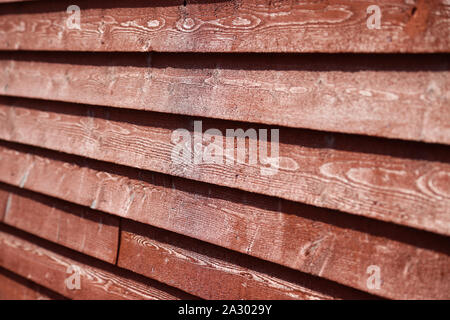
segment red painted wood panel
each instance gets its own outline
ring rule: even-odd
[[[196,240],[127,220],[123,220],[120,253],[118,262],[120,266],[169,284],[206,299],[305,299],[309,300],[324,299],[369,299],[373,297],[349,288],[339,286],[332,282],[328,282],[316,277],[309,277],[304,274],[274,265],[270,263],[216,247]]]
[[[1,203],[5,208],[3,222],[7,224],[53,242],[111,263],[115,263],[116,259],[119,235],[119,218],[101,213],[48,197],[0,184],[0,199],[6,198],[6,203]]]
[[[61,300],[65,298],[49,290],[15,274],[0,267],[0,300]]]
[[[116,300],[129,299],[191,299],[195,297],[152,280],[144,278],[117,268],[111,265],[42,240],[6,226],[0,224],[0,266],[45,287],[71,299],[112,299]],[[78,270],[80,277],[80,284],[79,289],[69,289],[65,280],[76,274],[73,270]]]
[[[266,0],[212,1],[206,0],[52,1],[0,0],[0,299],[377,299],[450,299],[450,105],[449,100],[450,4],[448,0],[382,0],[278,1]],[[279,150],[279,162],[264,163],[261,153],[265,141],[258,130],[279,130],[280,140],[269,144],[269,150]],[[199,156],[221,147],[227,151],[222,163],[195,163]],[[238,137],[229,147],[224,136],[227,129],[255,130],[256,137]],[[369,6],[381,9],[380,28],[371,30]],[[66,9],[73,4],[80,7],[80,26],[70,28],[71,15]],[[174,162],[173,152],[179,147],[193,156]],[[79,272],[81,288],[70,288],[71,271]],[[193,128],[201,120],[202,130],[219,129],[198,138]],[[245,150],[245,158],[235,160],[240,148]],[[179,129],[188,138],[181,147]],[[374,287],[374,270],[379,281]]]
[[[352,255],[341,254],[339,247],[355,240],[349,230],[346,239],[339,239],[332,243],[322,238],[304,248],[306,255],[318,264],[321,259],[320,251],[327,247],[334,253],[324,258],[320,275],[327,278],[327,269],[341,279],[341,283],[351,280],[360,283],[361,289],[368,290],[366,268],[371,265],[380,267],[382,283],[380,288],[371,292],[379,295],[399,299],[449,299],[449,260],[448,241],[445,245],[437,241],[432,241],[424,235],[420,236],[427,247],[432,242],[433,248],[425,248],[422,244],[419,251],[415,245],[405,245],[401,248],[391,247],[389,242],[380,237],[379,243],[374,243],[373,238],[362,239],[355,241],[355,245],[360,247],[361,251]],[[246,298],[257,293],[246,287],[252,285],[245,280],[246,285],[237,285],[223,269],[231,273],[244,274],[250,279],[254,280],[262,277],[223,262],[217,256],[194,240],[190,240],[175,234],[166,234],[159,230],[147,226],[124,223],[118,264],[146,275],[169,281],[175,285],[182,285],[188,291],[210,294],[206,298],[214,297],[229,298],[220,295],[230,294],[234,298]],[[346,263],[352,265],[361,271],[350,274],[340,273],[339,266]],[[373,249],[365,250],[369,245],[374,245]],[[361,262],[357,255],[365,255]]]
[[[329,279],[367,291],[366,283],[368,262],[377,265],[392,278],[390,287],[384,287],[385,291],[374,293],[398,297],[401,288],[413,287],[422,282],[420,274],[427,273],[427,264],[436,268],[441,268],[443,279],[433,278],[432,274],[427,275],[430,287],[423,285],[423,291],[415,294],[424,295],[439,282],[445,282],[449,271],[438,262],[446,259],[445,247],[449,245],[448,239],[358,217],[264,196],[144,171],[139,172],[133,169],[22,146],[3,143],[4,147],[0,149],[0,157],[7,163],[12,163],[11,159],[17,159],[12,166],[0,165],[0,175],[8,183],[19,185],[24,172],[33,164],[24,187],[108,212],[185,235]],[[419,261],[411,275],[406,271],[402,279],[392,275],[401,274],[409,269],[410,260]],[[428,242],[426,253],[416,252],[415,248]],[[70,187],[78,184],[85,192],[81,195]],[[441,255],[430,254],[434,250],[441,250]],[[46,183],[56,186],[50,189]]]
[[[303,128],[450,144],[450,102],[447,90],[450,86],[450,74],[448,70],[448,57],[444,55],[255,55],[248,54],[232,55],[169,54],[163,53],[140,54],[41,53],[0,53],[0,94],[118,107],[269,124]]]
[[[331,0],[326,2],[308,1],[272,1],[266,0],[216,1],[188,0],[184,6],[182,0],[134,1],[129,0],[125,3],[117,0],[107,2],[79,0],[75,3],[81,8],[80,29],[67,27],[67,20],[70,16],[65,9],[74,2],[66,1],[49,1],[4,5],[0,17],[0,48],[10,50],[138,51],[259,52],[445,52],[449,50],[449,3],[444,0],[419,0],[415,3],[396,0],[369,1]],[[366,8],[375,4],[380,7],[381,17],[380,29],[368,29],[367,22],[369,15]]]
[[[8,193],[2,192],[4,193],[0,193],[0,222],[3,221],[5,212],[9,210],[9,205],[10,207],[9,200],[10,198]],[[0,164],[2,164],[5,162],[1,161]],[[1,158],[0,160],[2,160]]]
[[[175,130],[182,128],[193,134],[193,118],[168,116],[162,114],[65,104],[22,99],[0,98],[0,138],[135,167],[244,190],[329,208],[448,235],[450,226],[449,154],[445,146],[410,143],[354,136],[321,133],[284,128],[280,129],[279,153],[280,157],[279,168],[275,175],[262,175],[265,165],[235,162],[231,164],[208,164],[174,163],[171,156],[174,146],[170,139]],[[216,127],[225,134],[226,129],[249,128],[251,124],[215,121],[203,119],[203,130]],[[211,136],[206,136],[202,142],[204,146],[212,143]]]

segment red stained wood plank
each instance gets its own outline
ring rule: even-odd
[[[106,2],[81,0],[76,3],[81,9],[80,29],[68,27],[67,21],[70,16],[65,9],[74,3],[67,1],[38,2],[5,5],[0,16],[0,49],[99,51],[149,51],[250,52],[449,52],[449,3],[444,0],[419,0],[416,4],[398,0],[394,1],[376,1],[381,11],[381,29],[368,29],[367,24],[368,17],[367,8],[374,5],[373,1],[330,0],[325,3],[314,1],[271,1],[267,0],[217,1],[187,1],[185,6],[182,0],[136,1],[110,1]]]
[[[56,53],[2,53],[0,60],[0,94],[65,101],[224,119],[262,123],[294,127],[450,144],[450,114],[448,57],[444,55],[270,55],[210,55],[188,54],[112,54]]]
[[[66,297],[73,299],[112,299],[116,300],[129,299],[191,299],[195,297],[152,280],[136,275],[90,257],[81,255],[66,248],[52,244],[4,225],[0,225],[0,266],[8,270],[12,270],[19,275],[27,278]],[[75,274],[69,267],[79,271],[80,277],[80,289],[69,289],[66,285],[66,279]]]
[[[61,300],[65,298],[26,279],[18,276],[13,273],[6,270],[0,267],[0,300]]]
[[[87,206],[93,206],[100,210],[155,226],[305,272],[323,277],[364,290],[370,291],[365,282],[367,278],[367,267],[372,264],[379,266],[390,281],[381,291],[377,290],[370,292],[380,295],[398,298],[415,296],[422,297],[429,295],[438,296],[448,289],[435,284],[448,282],[449,273],[444,262],[448,257],[449,239],[411,229],[402,228],[368,219],[264,196],[178,178],[80,158],[8,143],[1,143],[0,154],[0,177],[4,182],[19,185],[26,168],[34,164],[23,187],[45,193]],[[143,265],[128,262],[131,269],[145,274],[150,271]],[[147,259],[127,252],[122,242],[121,249],[129,261]],[[141,245],[129,237],[132,253]],[[72,185],[81,186],[85,192],[79,195]],[[5,163],[15,163],[8,167]],[[414,270],[409,269],[414,262]],[[48,189],[48,184],[55,186]],[[440,274],[443,278],[433,275]]]
[[[282,198],[333,209],[444,234],[449,235],[450,218],[449,159],[447,147],[343,135],[321,133],[281,128],[279,148],[280,160],[279,169],[275,175],[261,175],[262,165],[245,163],[223,164],[175,164],[170,156],[175,144],[171,142],[171,135],[177,128],[184,128],[192,133],[193,118],[169,116],[161,114],[98,108],[22,99],[0,98],[0,138],[135,167]],[[225,129],[249,128],[249,124],[203,120],[203,129],[218,128],[225,134]],[[211,143],[211,137],[207,136],[203,142],[204,146]]]
[[[312,277],[256,259],[241,255],[169,232],[126,220],[122,220],[121,248],[118,262],[120,266],[169,284],[206,299],[336,299],[342,298],[353,299],[369,299],[373,297],[349,288],[339,286],[333,283],[318,278]]]
[[[11,200],[8,193],[3,193],[0,193],[0,222],[3,221],[5,212],[9,211],[10,202]],[[3,167],[4,162],[2,161],[0,163],[0,165]],[[0,159],[1,160],[3,159],[4,158]]]
[[[119,231],[119,218],[100,213],[47,197],[38,194],[12,188],[6,185],[0,184],[0,199],[6,198],[6,202],[1,204],[5,208],[3,222],[10,225],[43,238],[110,263],[115,263],[118,245]]]

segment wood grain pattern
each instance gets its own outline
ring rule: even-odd
[[[119,221],[117,217],[103,214],[34,193],[28,192],[0,184],[0,199],[6,198],[6,202],[1,204],[0,207],[5,207],[3,222],[10,225],[43,238],[110,263],[115,263],[117,253],[119,234]]]
[[[0,222],[2,222],[3,221],[5,212],[9,211],[9,209],[10,203],[9,205],[10,200],[7,199],[9,199],[9,195],[6,193],[0,193]],[[2,168],[4,163],[3,161],[2,161],[0,163],[1,165],[2,163]],[[5,159],[3,158],[0,159],[1,160]]]
[[[275,55],[237,55],[161,54],[155,53],[145,54],[29,53],[1,53],[0,58],[0,94],[118,107],[269,124],[303,128],[450,144],[450,79],[448,56],[444,55]]]
[[[416,5],[412,2],[385,0],[376,2],[382,12],[381,29],[368,29],[367,22],[369,15],[366,10],[374,1],[331,0],[326,2],[289,0],[283,1],[257,0],[223,1],[187,1],[185,6],[182,0],[134,1],[110,1],[106,2],[81,0],[76,3],[81,9],[81,20],[80,29],[69,29],[66,22],[70,16],[65,9],[73,3],[68,1],[44,1],[4,5],[0,17],[0,49],[15,50],[129,51],[266,52],[448,52],[450,47],[449,28],[449,2],[444,0],[417,0]]]
[[[309,300],[324,299],[371,299],[371,296],[316,277],[312,277],[256,259],[169,232],[127,220],[123,220],[122,225],[121,247],[118,264],[120,266],[169,284],[206,299],[305,299]]]
[[[152,113],[98,108],[22,99],[0,98],[0,139],[29,144],[97,159],[239,189],[329,208],[448,235],[450,231],[449,155],[447,147],[332,134],[326,134],[285,128],[281,128],[279,146],[280,160],[278,172],[274,175],[261,175],[262,165],[236,162],[232,164],[177,164],[172,162],[171,153],[174,145],[171,141],[171,134],[180,127],[193,132],[193,118],[168,116]],[[203,129],[218,128],[224,133],[226,128],[249,128],[249,124],[211,121],[203,119]],[[204,146],[211,144],[211,137],[207,136],[203,142]]]
[[[424,291],[416,290],[415,296],[427,295],[436,282],[447,282],[448,272],[445,268],[440,271],[443,278],[434,278],[431,272],[426,278],[429,285],[423,285],[419,273],[427,274],[426,263],[438,269],[442,267],[438,261],[448,259],[448,250],[438,248],[449,246],[449,239],[370,220],[363,218],[304,205],[292,202],[145,171],[75,157],[8,143],[0,143],[0,164],[0,180],[19,186],[24,170],[33,162],[33,166],[23,187],[45,193],[84,205],[201,240],[265,260],[270,261],[367,291],[365,280],[368,261],[382,268],[384,275],[392,278],[382,292],[371,292],[397,298],[402,292],[419,286]],[[149,270],[137,263],[131,262],[143,258],[127,251],[135,252],[139,246],[132,237],[122,235],[121,249],[131,269],[145,274]],[[123,241],[130,241],[131,250],[124,247]],[[415,248],[425,246],[424,253],[416,252]],[[433,250],[444,252],[431,258]],[[415,270],[410,272],[411,261],[415,261]],[[80,194],[74,184],[87,191]],[[155,228],[149,228],[150,231],[140,232],[144,237]],[[176,240],[175,244],[185,242]],[[395,275],[402,274],[403,278]]]
[[[257,273],[224,263],[209,250],[202,248],[194,241],[185,239],[176,234],[168,235],[161,231],[147,226],[124,222],[119,259],[119,264],[149,276],[154,276],[160,279],[167,279],[174,285],[178,283],[198,295],[205,293],[207,298],[217,298],[218,294],[230,294],[233,299],[244,298],[256,294],[252,290],[252,281],[263,281],[272,286],[276,284]],[[372,292],[392,298],[403,299],[448,299],[449,269],[448,242],[446,246],[440,246],[447,252],[438,259],[435,250],[424,250],[425,255],[419,257],[417,247],[412,246],[405,251],[399,250],[391,250],[394,259],[378,260],[382,265],[382,284],[381,289]],[[344,261],[357,266],[356,255],[348,256],[340,256],[338,247],[345,241],[337,241],[333,248],[336,259],[329,262],[333,273],[340,273],[334,267]],[[382,252],[387,254],[390,250],[388,243],[380,241],[376,249],[367,254],[363,259],[366,264],[370,262],[377,265],[375,256]],[[247,280],[236,286],[224,269],[233,274],[244,276]],[[359,280],[357,273],[350,275],[340,275],[363,283],[366,290],[366,286],[368,275],[366,274]],[[320,239],[306,248],[311,253],[322,244]],[[353,237],[348,233],[346,242]],[[186,276],[192,280],[186,282]],[[228,295],[219,298],[230,298]],[[364,273],[368,266],[364,265]],[[433,281],[434,285],[430,285],[429,281]],[[322,299],[325,297],[315,296]]]
[[[191,299],[195,297],[147,278],[141,277],[90,257],[81,255],[64,247],[60,247],[6,226],[0,224],[0,266],[8,270],[12,270],[19,275],[71,299],[112,299],[116,300],[143,299],[155,300],[164,299]],[[67,272],[70,266],[80,272],[80,289],[69,290],[64,281],[74,273]]]
[[[65,298],[24,278],[18,276],[11,272],[0,267],[0,300],[61,300]]]
[[[50,1],[0,0],[0,299],[8,299],[416,299],[450,299],[450,0],[304,0],[110,0]],[[261,151],[265,143],[261,130],[280,130],[280,141],[268,143],[270,151],[279,150],[279,162],[265,163]],[[224,163],[195,163],[198,157],[225,147]],[[187,159],[172,159],[181,128],[188,138],[181,151],[194,153]],[[257,137],[234,137],[231,148],[220,132],[256,129]],[[381,29],[371,29],[367,24],[372,4],[381,7]],[[81,8],[80,28],[70,28],[68,7],[75,4]],[[82,286],[75,290],[66,284],[73,272],[79,272]],[[202,131],[214,129],[196,141],[194,123],[202,122]],[[373,267],[379,271],[380,287],[370,287]],[[245,159],[235,159],[240,147],[245,149]]]

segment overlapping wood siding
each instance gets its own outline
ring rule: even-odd
[[[450,4],[445,0],[379,1],[237,0],[21,1],[0,1],[0,299],[450,299]],[[367,27],[373,4],[381,11],[380,29]],[[74,28],[68,22],[77,11],[66,10],[74,4],[80,9],[80,24]],[[207,154],[216,161],[205,161]]]

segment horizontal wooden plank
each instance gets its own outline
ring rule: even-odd
[[[6,224],[10,225],[48,240],[110,263],[115,263],[118,249],[119,229],[119,218],[100,213],[59,200],[0,184],[0,200],[7,198],[5,202],[0,203],[0,208],[5,207],[3,221]]]
[[[278,285],[285,290],[291,286],[270,279],[252,271],[246,270],[223,262],[224,257],[233,261],[240,259],[227,254],[215,254],[192,239],[187,239],[176,234],[169,235],[162,231],[148,226],[124,221],[119,258],[119,265],[149,276],[153,276],[174,285],[179,284],[190,289],[185,290],[211,298],[217,299],[217,294],[225,294],[219,298],[245,299],[255,294],[254,282],[264,282],[269,286]],[[380,251],[388,252],[392,249],[388,243],[379,242],[377,251],[373,250],[366,255],[361,273],[366,291],[368,275],[365,270],[371,263],[380,268],[382,277],[382,285],[375,293],[399,299],[448,299],[449,295],[448,285],[449,273],[448,266],[449,260],[448,256],[443,255],[437,261],[435,253],[432,249],[424,256],[418,257],[416,253],[418,247],[409,247],[406,252],[399,250],[391,251],[392,259],[384,261],[377,259]],[[356,254],[352,256],[341,256],[338,247],[346,242],[337,239],[332,248],[335,252],[335,260],[324,262],[323,268],[328,268],[325,264],[330,263],[330,269],[335,273],[339,273],[337,265],[341,264],[344,259],[350,264],[358,264]],[[321,245],[319,240],[304,249],[315,256],[314,250]],[[239,276],[241,283],[235,284],[239,279],[233,279],[227,272]],[[352,235],[347,235],[347,241],[351,241]],[[352,274],[353,279],[358,278],[359,274]],[[429,280],[438,286],[429,285]],[[344,278],[351,275],[339,275]],[[223,288],[219,293],[217,287]],[[440,274],[436,278],[432,279],[436,274]],[[433,261],[427,260],[434,256]],[[369,244],[372,239],[366,240]],[[414,259],[410,254],[415,254]],[[192,279],[186,282],[186,278]],[[325,297],[315,296],[322,299]]]
[[[214,246],[170,232],[127,220],[122,220],[121,247],[118,262],[120,266],[169,284],[206,299],[314,299],[370,299],[375,297],[336,284],[319,278],[313,277],[285,268]]]
[[[0,222],[2,222],[3,221],[5,212],[9,210],[9,201],[11,200],[8,200],[9,196],[8,193],[0,193]],[[3,156],[0,160],[5,160],[4,159]],[[3,164],[2,161],[0,164]]]
[[[368,290],[365,281],[368,261],[379,266],[385,275],[393,278],[383,291],[370,291],[376,294],[399,298],[409,288],[417,287],[416,296],[427,295],[436,282],[447,282],[443,279],[433,279],[431,273],[424,278],[430,286],[421,284],[419,274],[427,274],[427,265],[440,269],[440,259],[446,259],[444,254],[431,254],[436,250],[442,253],[442,247],[449,247],[449,239],[359,217],[304,205],[297,203],[212,185],[111,164],[0,141],[0,179],[5,182],[24,187],[168,230],[305,272],[323,277],[364,290]],[[411,259],[417,261],[413,272],[406,267]],[[33,166],[24,183],[23,174],[31,165]],[[426,253],[416,252],[418,247],[422,248],[426,244]],[[441,275],[445,278],[449,276],[444,267]],[[81,195],[78,191],[78,186],[84,191]],[[147,272],[140,266],[138,272]],[[403,273],[403,278],[394,276]]]
[[[66,10],[74,2],[66,1],[48,1],[4,5],[0,18],[0,49],[99,51],[159,51],[238,52],[448,52],[450,48],[449,27],[449,3],[445,0],[421,0],[414,2],[384,0],[375,2],[381,13],[380,28],[374,29],[367,27],[373,12],[368,13],[369,6],[374,5],[373,1],[330,0],[325,3],[313,1],[286,1],[252,0],[231,1],[160,0],[156,1],[130,0],[126,2],[115,0],[106,2],[79,0],[76,4],[81,8],[79,25],[70,24],[73,18]]]
[[[112,299],[116,300],[129,299],[193,299],[194,297],[174,288],[129,272],[104,262],[78,253],[68,249],[43,240],[4,225],[0,224],[0,266],[64,296],[73,299]],[[69,289],[65,282],[70,276],[74,276],[78,273],[80,277],[80,284],[79,289]],[[77,283],[69,281],[72,285]]]
[[[444,55],[270,55],[258,55],[140,54],[119,54],[52,53],[0,53],[0,94],[118,107],[269,124],[338,132],[362,134],[393,138],[450,144],[450,97],[446,88],[450,87],[448,56]]]
[[[20,277],[9,271],[2,268],[0,268],[0,300],[61,300],[65,298],[24,278]]]
[[[279,164],[271,170],[265,165],[239,161],[232,163],[175,163],[171,154],[175,146],[171,139],[172,134],[181,127],[192,134],[194,118],[169,116],[163,114],[83,106],[33,100],[16,99],[4,97],[0,99],[0,139],[29,144],[97,159],[239,189],[329,208],[448,235],[450,234],[450,193],[448,180],[450,171],[448,147],[335,134],[329,134],[283,128],[279,129],[280,143],[268,143],[271,148],[279,147]],[[203,119],[203,131],[209,128],[216,128],[225,134],[226,129],[249,128],[248,124]],[[203,145],[212,145],[212,136],[204,135]],[[219,145],[224,139],[216,139],[214,144]],[[268,170],[273,175],[263,175],[264,170]],[[245,143],[244,138],[238,137],[237,141]]]

